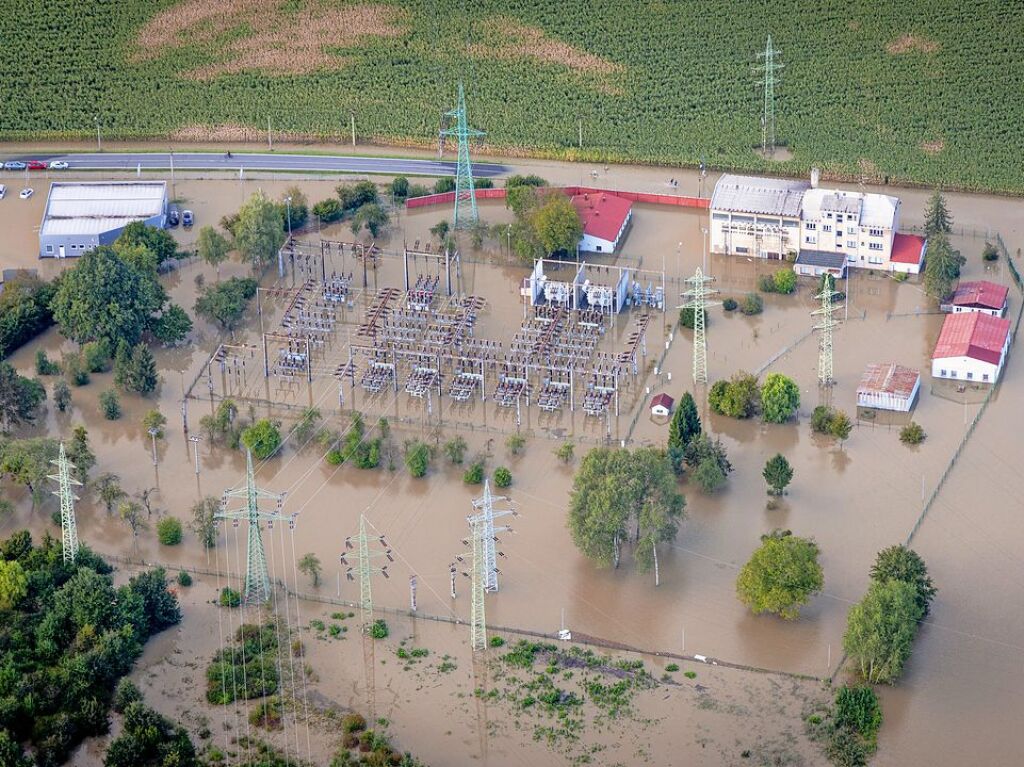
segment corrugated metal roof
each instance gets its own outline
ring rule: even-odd
[[[39,235],[94,235],[124,226],[134,221],[143,220],[159,215],[163,212],[166,189],[166,182],[53,182],[51,186]]]
[[[1008,287],[988,281],[961,282],[953,295],[952,301],[953,305],[962,306],[975,306],[997,310],[1002,309],[1006,304],[1008,293]]]
[[[857,390],[857,394],[888,394],[896,396],[910,397],[918,383],[920,376],[918,371],[893,363],[871,363],[866,369]]]
[[[1000,361],[1003,348],[1006,342],[1010,326],[1009,320],[977,312],[966,312],[946,316],[933,355],[933,359],[964,356],[997,365]]]
[[[711,206],[712,210],[769,215],[775,215],[794,218],[800,218],[802,196],[810,187],[809,182],[784,179],[766,178],[726,174],[721,177],[716,185],[712,198]]]

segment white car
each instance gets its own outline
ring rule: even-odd
[[[34,194],[34,190],[31,188],[24,188],[20,193],[20,198],[24,200],[30,198]]]
[[[5,197],[6,193],[7,190],[5,185],[1,184],[0,185],[0,200],[1,200]]]
[[[69,168],[69,162],[59,160],[55,160],[50,162],[48,168],[56,170],[64,170]]]

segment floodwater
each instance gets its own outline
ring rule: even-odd
[[[807,416],[818,402],[816,338],[810,336],[813,284],[803,279],[794,296],[766,296],[764,314],[749,318],[714,307],[708,317],[710,380],[760,368],[792,345],[766,369],[792,375],[802,388],[798,421],[777,426],[704,415],[706,427],[723,439],[735,470],[726,489],[712,498],[685,486],[688,516],[675,543],[660,554],[661,585],[633,572],[628,554],[619,571],[597,570],[574,550],[563,520],[573,471],[556,463],[551,451],[570,433],[582,441],[578,454],[601,438],[608,426],[580,412],[541,416],[535,407],[525,408],[519,428],[529,439],[521,457],[508,455],[502,435],[516,430],[514,411],[493,406],[451,406],[446,397],[431,413],[403,393],[366,404],[357,386],[355,407],[393,419],[395,444],[414,436],[432,441],[459,432],[490,469],[506,464],[515,476],[509,493],[521,515],[502,538],[501,591],[487,599],[487,623],[554,632],[564,622],[570,629],[647,650],[694,653],[782,671],[825,676],[838,664],[847,609],[864,594],[875,552],[906,537],[977,409],[979,398],[933,388],[927,370],[942,316],[917,313],[929,304],[917,285],[856,273],[837,316],[848,318],[836,335],[834,405],[854,415],[856,383],[868,362],[894,361],[922,370],[921,398],[913,415],[929,435],[921,447],[907,448],[898,441],[898,427],[860,422],[842,447],[810,433]],[[876,764],[960,764],[968,753],[986,763],[1012,763],[1024,744],[1016,719],[1024,706],[1020,637],[1024,624],[1016,581],[1024,540],[1018,504],[1021,363],[1012,355],[1004,382],[912,545],[925,557],[940,591],[900,686],[884,692],[886,714]],[[426,480],[413,480],[405,473],[328,467],[314,446],[299,450],[290,441],[282,455],[258,466],[259,485],[287,495],[285,511],[298,513],[293,550],[316,553],[326,567],[322,592],[357,598],[337,559],[362,512],[397,555],[389,579],[374,581],[376,603],[400,608],[408,603],[407,576],[417,574],[421,612],[469,618],[467,583],[453,603],[448,594],[448,563],[462,550],[471,498],[479,493],[439,456]],[[192,447],[181,428],[180,397],[221,339],[215,329],[198,321],[192,345],[157,353],[164,383],[151,401],[124,395],[125,417],[114,424],[101,419],[95,397],[112,383],[108,373],[73,391],[74,412],[57,415],[50,406],[39,431],[68,435],[76,422],[87,425],[102,471],[116,471],[129,491],[158,486],[158,506],[182,518],[196,499],[242,483],[243,457],[200,442],[201,473],[194,474]],[[763,533],[779,526],[818,540],[826,587],[794,623],[750,615],[735,598],[734,579]],[[611,436],[624,440],[637,413],[631,444],[662,444],[668,429],[646,413],[647,389],[679,395],[690,384],[690,331],[674,331],[665,360],[655,375],[674,310],[648,326],[648,357],[636,380],[630,377]],[[668,272],[671,308],[680,278],[703,261],[700,214],[640,207],[618,264]],[[525,269],[503,264],[500,241],[483,253],[468,253],[462,267],[462,289],[487,298],[475,335],[508,342],[524,316],[517,289]],[[132,550],[151,560],[207,566],[207,558],[190,535],[179,548],[160,547],[150,530],[133,543],[126,527],[86,497],[79,505],[81,538],[101,552]],[[396,692],[390,715],[402,746],[444,764],[456,740],[468,760],[480,747],[465,720],[461,736],[439,737],[435,707]],[[276,198],[293,180],[268,178],[239,181],[178,180],[175,193],[197,212],[197,225],[214,222],[260,187]],[[25,222],[38,221],[46,197],[38,182],[33,200],[0,200],[0,262],[35,267],[35,233]],[[1020,201],[949,194],[956,224],[999,231],[1012,253],[1023,244]],[[723,298],[754,290],[757,274],[779,266],[711,256],[709,267]],[[695,175],[668,169],[598,168],[597,185],[655,191],[670,174],[697,190]],[[760,467],[776,451],[787,455],[797,474],[779,509],[767,511]],[[337,407],[338,383],[327,378],[270,393],[277,402],[303,408],[312,400],[326,415]],[[441,209],[402,215],[385,248],[428,238],[428,228],[446,215]],[[1004,264],[982,265],[982,238],[957,236],[954,242],[969,258],[965,276],[1011,283]],[[654,755],[684,753],[699,761],[706,748],[664,726],[649,732]],[[192,263],[167,278],[172,299],[191,309],[197,274],[214,281],[214,270]],[[327,697],[346,703],[361,682],[355,659],[336,679],[316,663]],[[170,421],[154,468],[139,420],[156,405]],[[11,492],[19,511],[0,523],[2,533],[27,524],[49,530],[50,500],[31,516],[23,494]],[[577,184],[589,168],[522,162],[522,170]],[[308,590],[306,579],[289,570],[291,541],[282,537],[273,568],[277,577]],[[213,556],[236,572],[243,541],[229,528]],[[205,378],[201,378],[187,412],[192,427],[212,406]],[[920,220],[926,193],[901,189],[905,224]],[[602,338],[600,350],[620,351],[632,317],[623,317]],[[379,286],[401,286],[400,262],[385,258],[376,276]],[[337,180],[302,180],[311,203],[329,194]],[[502,204],[487,203],[480,212],[490,224],[509,220]],[[256,344],[260,335],[255,312],[236,340]],[[455,656],[468,629],[435,640]],[[280,316],[281,299],[267,299],[263,321],[271,326]],[[31,368],[34,346],[15,353],[12,362],[24,371]],[[267,390],[256,357],[244,375]],[[52,331],[41,341],[54,357],[62,343]],[[269,412],[289,424],[295,410],[278,405]],[[489,764],[517,764],[519,758],[498,751]],[[213,375],[214,395],[220,396],[232,381]],[[337,226],[324,237],[350,239],[347,229]],[[244,274],[244,267],[232,263],[221,275]],[[522,733],[508,742],[536,748]],[[329,425],[340,430],[348,424],[335,414]],[[346,354],[339,338],[330,361]],[[529,759],[546,763],[540,748]],[[1011,315],[1021,301],[1013,290]]]

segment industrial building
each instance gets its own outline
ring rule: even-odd
[[[820,189],[813,184],[804,194],[801,203],[800,250],[807,249],[844,256],[848,265],[876,269],[888,270],[894,237],[899,223],[900,202],[898,198],[879,194]]]
[[[583,229],[583,235],[579,244],[579,250],[584,252],[613,253],[622,241],[632,216],[632,203],[628,200],[613,194],[587,192],[572,196],[571,200],[579,216]]]
[[[1010,320],[976,312],[946,315],[932,358],[932,377],[986,383],[995,383],[1005,362],[1010,340]]]
[[[721,177],[716,185],[711,202],[710,250],[714,253],[780,260],[798,254],[802,197],[811,186],[808,182],[783,179],[765,178],[726,174]]]
[[[873,363],[868,366],[857,389],[857,405],[862,407],[903,412],[909,412],[913,407],[919,391],[920,383],[920,375],[918,371],[893,363]]]
[[[960,282],[948,304],[944,304],[942,308],[952,313],[976,312],[998,317],[1004,317],[1007,306],[1008,290],[1006,286],[987,281]]]
[[[77,257],[98,246],[112,243],[129,223],[137,221],[156,227],[165,227],[168,202],[166,183],[161,181],[140,182],[52,182],[39,233],[39,254],[41,258],[56,258]]]

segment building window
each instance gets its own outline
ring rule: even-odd
[[[735,251],[740,254],[745,254],[749,252],[749,248],[745,246],[736,246]]]
[[[805,226],[806,230],[811,231],[816,230],[816,223],[811,222],[807,222]]]
[[[967,379],[969,380],[973,379],[973,373],[974,372],[968,371],[966,375]]]
[[[837,214],[836,217],[836,221],[837,223],[841,223],[845,220],[842,214]]]
[[[846,232],[851,236],[856,236],[857,232],[856,228],[851,228]]]
[[[985,381],[985,382],[989,381],[989,374],[983,374],[983,381]]]
[[[832,219],[832,213],[830,212],[826,212],[825,217],[827,219]]]
[[[602,250],[602,246],[598,245],[596,247],[596,251],[599,252],[603,251]]]
[[[833,226],[825,224],[827,225],[823,225],[823,231],[826,232],[830,232],[832,231],[832,227]]]
[[[49,253],[53,253],[53,245],[48,244],[47,246],[46,244],[46,252]]]
[[[836,243],[836,247],[838,248],[842,248],[843,246],[843,244],[841,240],[838,240]]]
[[[712,219],[714,220],[727,221],[729,218],[728,214],[718,213],[712,213]]]
[[[847,241],[847,247],[856,249],[857,245],[856,241]]]
[[[870,250],[877,251],[883,251],[883,243],[877,243],[871,242],[868,246]]]
[[[873,237],[882,237],[883,233],[882,229],[874,228],[869,230],[869,235]]]
[[[947,376],[947,372],[946,369],[941,369],[940,372],[940,377],[945,377]]]
[[[816,238],[811,236],[806,236],[805,239],[805,243],[808,244],[816,244]]]
[[[872,256],[868,258],[868,263],[875,265],[881,265],[884,261],[880,258]]]
[[[950,372],[950,376],[954,378],[958,378],[958,374],[956,370],[951,370]]]

